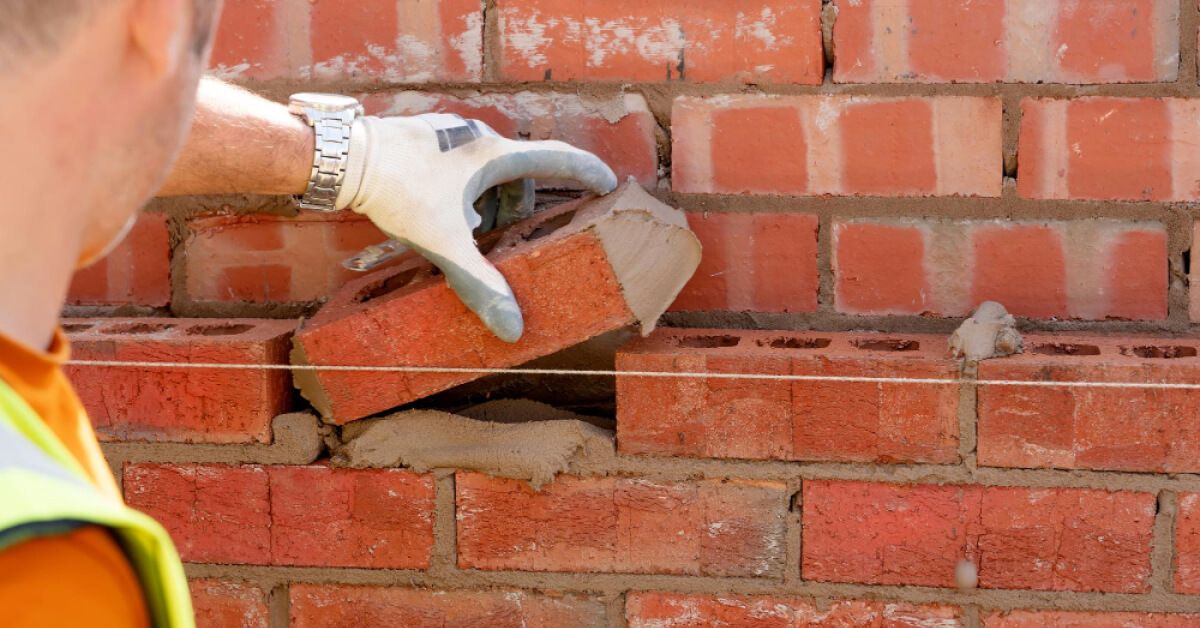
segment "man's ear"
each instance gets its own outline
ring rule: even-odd
[[[190,26],[191,2],[187,0],[131,0],[130,23],[131,44],[135,54],[140,54],[155,74],[160,76],[174,74],[183,54]]]

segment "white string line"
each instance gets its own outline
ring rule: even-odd
[[[650,378],[767,380],[778,381],[865,383],[911,385],[952,385],[967,384],[1014,387],[1089,388],[1188,390],[1200,390],[1200,383],[1112,382],[1080,381],[1054,381],[984,380],[957,378],[922,378],[743,373],[589,370],[563,369],[456,367],[254,364],[85,360],[68,360],[66,366],[181,369],[269,370],[349,372],[385,372],[424,374],[464,374],[481,375],[504,374],[559,376],[586,376]]]

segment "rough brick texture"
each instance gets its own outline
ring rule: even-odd
[[[560,476],[537,493],[525,482],[460,471],[456,478],[458,566],[467,569],[541,571],[605,572],[723,576],[781,576],[784,556],[784,521],[788,497],[783,483],[729,480],[662,482],[638,478]]]
[[[1106,220],[1031,222],[1006,220],[968,221],[919,219],[851,220],[837,219],[833,226],[835,305],[839,312],[860,315],[868,314],[966,316],[981,302],[991,300],[1002,302],[1014,315],[1037,318],[1158,320],[1166,318],[1168,311],[1168,234],[1163,224]]]
[[[978,392],[978,461],[981,465],[1009,467],[1088,469],[1153,472],[1200,472],[1200,426],[1188,418],[1200,413],[1200,391],[1186,390],[981,386]],[[1044,335],[1026,336],[1026,354],[980,364],[979,377],[985,380],[1181,383],[1195,383],[1200,375],[1200,343],[1181,338]]]
[[[879,484],[837,481],[805,481],[803,495],[802,575],[809,580],[871,584],[953,587],[958,560],[971,559],[979,568],[979,585],[984,588],[1143,593],[1149,590],[1151,535],[1156,509],[1154,494],[1080,489]]]
[[[508,281],[522,309],[526,328],[520,341],[508,344],[494,336],[429,266],[416,261],[380,271],[347,285],[296,335],[294,361],[311,364],[487,368],[512,367],[641,320],[643,328],[649,330],[692,273],[699,259],[699,247],[680,212],[664,206],[632,183],[601,199],[587,198],[558,207],[492,236],[483,244],[489,258]],[[479,373],[323,372],[295,376],[303,394],[328,418],[343,423],[407,403],[483,376]],[[650,290],[640,290],[639,285],[656,286]]]
[[[478,81],[482,72],[482,9],[478,0],[322,0],[318,2],[298,2],[255,0],[226,2],[209,66],[219,77],[243,81],[262,81],[274,79],[326,79],[417,82],[426,81]]]
[[[1001,189],[1001,104],[998,99],[948,96],[928,98],[886,98],[847,96],[789,96],[725,95],[706,98],[681,97],[675,101],[672,117],[673,147],[673,186],[676,192],[743,194],[885,196],[999,196]]]
[[[1179,4],[1178,0],[849,0],[833,0],[838,10],[834,38],[836,53],[833,78],[837,82],[951,82],[1102,83],[1175,81],[1179,66]]]
[[[514,94],[476,94],[463,98],[428,92],[407,91],[394,94],[387,93],[367,95],[363,101],[368,112],[380,115],[415,115],[427,112],[447,112],[481,120],[506,137],[534,140],[560,140],[596,154],[610,166],[621,181],[633,176],[646,189],[654,189],[658,179],[657,125],[644,97],[634,94],[605,97],[588,97],[558,92],[547,94],[525,91]],[[555,186],[578,186],[573,182],[551,182]]]
[[[803,626],[868,626],[884,628],[901,628],[907,626],[936,626],[940,628],[953,628],[964,625],[958,608],[946,606],[922,606],[871,601],[823,601],[819,604],[811,600],[782,597],[725,595],[691,595],[651,592],[631,593],[626,603],[626,616],[629,628],[655,628],[669,626],[673,628],[700,628],[712,626],[753,626],[757,628],[789,628]]]
[[[1177,591],[1192,594],[1200,594],[1200,493],[1184,493],[1178,495],[1178,510],[1175,531],[1175,587]]]
[[[992,612],[982,616],[982,628],[1180,628],[1189,628],[1200,624],[1200,615],[1116,612],[1021,611],[1004,612]]]
[[[290,587],[290,609],[291,625],[297,628],[323,628],[331,626],[403,626],[407,628],[465,628],[479,626],[493,628],[558,628],[562,627],[597,628],[606,626],[604,604],[594,597],[575,595],[545,595],[522,591],[429,590],[388,587],[301,584]]]
[[[266,596],[262,588],[243,582],[220,580],[192,580],[189,585],[191,591],[197,626],[217,628],[267,628],[269,624]]]
[[[257,370],[119,367],[101,366],[67,366],[66,370],[101,438],[123,440],[228,443],[271,442],[271,419],[288,410],[290,399],[289,374],[282,370]],[[296,321],[241,319],[66,319],[62,324],[72,345],[72,357],[78,360],[270,365],[287,364],[288,343]]]
[[[669,456],[894,463],[901,462],[953,463],[958,461],[958,387],[954,385],[918,386],[874,383],[769,380],[649,378],[623,374],[617,378],[617,434],[620,453]],[[945,337],[933,336],[765,332],[665,329],[621,349],[617,357],[617,371],[787,374],[821,376],[891,377],[954,379],[958,375],[956,362],[944,357]]]
[[[164,306],[170,302],[170,247],[165,215],[142,213],[123,241],[105,257],[76,273],[70,287],[67,300],[70,305],[113,306],[125,305]]]
[[[183,259],[178,269],[184,273],[187,298],[194,302],[307,302],[327,297],[338,288],[361,275],[342,267],[341,262],[369,246],[389,239],[368,220],[350,212],[325,213],[303,212],[297,217],[281,217],[265,215],[231,216],[206,216],[187,221],[188,236],[178,255]]]
[[[700,267],[670,309],[678,311],[810,312],[817,309],[818,286],[817,247],[817,216],[806,214],[775,213],[693,213],[688,215],[689,226],[700,240],[704,250]]]
[[[433,539],[433,478],[398,469],[370,470],[341,470],[320,466],[234,466],[191,464],[135,464],[124,467],[124,487],[126,502],[156,518],[169,530],[184,561],[238,564],[421,569],[428,567]]]
[[[503,79],[513,81],[562,80],[690,81],[695,82],[730,81],[819,84],[824,76],[820,20],[821,0],[751,0],[747,1],[701,0],[682,8],[673,0],[614,1],[544,0],[500,0],[496,3],[500,42],[499,69]]]
[[[1022,102],[1019,153],[1018,191],[1022,197],[1041,199],[1079,199],[1153,201],[1200,201],[1200,128],[1193,123],[1200,115],[1200,100],[1169,98],[1124,98],[1090,97],[1074,99],[1027,99]]]

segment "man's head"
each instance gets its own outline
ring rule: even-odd
[[[64,243],[77,249],[80,263],[88,263],[104,253],[163,181],[184,139],[193,110],[197,83],[207,60],[221,0],[1,0],[0,5],[0,94],[0,119],[22,126],[15,130],[0,120],[0,131],[12,131],[28,153],[26,180],[41,182],[41,192],[57,200],[55,211],[67,213],[72,220],[64,222],[64,229],[78,232],[62,234]]]

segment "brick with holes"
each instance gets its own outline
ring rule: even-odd
[[[995,98],[950,96],[893,98],[837,95],[788,96],[740,94],[705,97],[679,97],[674,101],[672,117],[672,181],[675,192],[696,193],[823,196],[1000,196],[1002,183],[1001,102]]]
[[[1120,388],[1015,387],[983,385],[978,390],[978,464],[999,467],[1085,469],[1171,473],[1200,472],[1200,425],[1187,418],[1200,415],[1200,391]],[[1161,383],[1196,383],[1200,378],[1200,343],[1187,339],[1146,336],[1052,335],[1026,335],[1024,354],[980,364],[979,377],[986,380]]]
[[[803,492],[802,578],[812,581],[954,587],[957,561],[967,558],[979,566],[979,586],[988,589],[1016,589],[1147,593],[1151,571],[1151,540],[1157,507],[1153,493],[1065,488],[919,484],[909,485],[843,481],[804,481]]]
[[[260,370],[69,366],[65,368],[102,440],[159,441],[209,443],[270,443],[272,418],[288,410],[290,394],[287,370]],[[266,365],[287,365],[288,341],[297,324],[291,320],[221,319],[92,318],[64,320],[63,327],[72,344],[72,358],[81,360],[132,361]]]
[[[958,462],[958,387],[953,384],[915,385],[849,382],[641,377],[630,374],[617,376],[617,437],[620,453],[664,456],[892,463],[914,462],[951,463]],[[661,329],[649,338],[634,341],[617,352],[617,371],[642,371],[953,379],[958,376],[957,363],[945,357],[946,340],[944,336]]]
[[[1179,66],[1179,4],[1178,0],[901,0],[833,0],[838,14],[833,38],[837,50],[833,74],[835,82],[899,82],[938,83],[947,82],[1106,83],[1175,81]]]
[[[347,285],[295,336],[292,358],[296,364],[489,368],[512,367],[582,342],[597,335],[636,323],[647,333],[693,273],[699,262],[700,248],[682,213],[663,204],[630,181],[608,196],[570,202],[491,236],[483,245],[490,259],[509,281],[525,316],[525,332],[520,342],[509,344],[494,337],[430,267],[414,259]],[[297,373],[295,381],[301,392],[326,418],[340,424],[407,403],[483,376],[475,373],[431,373],[310,371]]]

